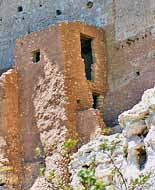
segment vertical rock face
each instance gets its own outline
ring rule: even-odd
[[[135,105],[132,109],[123,113],[119,116],[119,121],[120,125],[124,128],[124,132],[123,133],[126,138],[127,142],[128,153],[127,160],[128,167],[126,173],[128,177],[134,177],[137,173],[137,175],[142,172],[147,173],[145,172],[150,172],[151,174],[150,182],[153,186],[153,187],[149,187],[149,189],[153,189],[154,188],[155,184],[152,180],[154,176],[155,165],[154,158],[155,153],[154,146],[154,135],[155,125],[154,121],[155,111],[155,88],[154,88],[147,90],[142,97],[142,99],[139,104]],[[130,172],[133,171],[135,172]]]
[[[116,39],[123,40],[135,35],[139,32],[145,30],[145,29],[154,25],[154,12],[155,4],[154,0],[148,0],[147,2],[144,0],[134,0],[136,1],[130,0],[131,1],[125,0],[116,0],[116,21],[115,25],[116,29]]]
[[[123,113],[119,117],[119,121],[120,125],[123,129],[123,133],[119,135],[101,136],[91,141],[87,144],[80,148],[77,153],[73,155],[73,159],[70,164],[70,170],[72,174],[71,183],[74,188],[77,189],[81,188],[80,179],[77,175],[78,171],[84,168],[90,168],[92,162],[95,162],[95,174],[98,180],[103,180],[107,185],[107,190],[112,184],[116,187],[121,185],[121,189],[126,189],[124,185],[120,183],[121,179],[119,175],[117,179],[112,172],[114,167],[114,165],[109,158],[107,152],[102,149],[101,148],[105,142],[108,143],[108,147],[110,148],[110,145],[113,140],[118,141],[117,145],[112,158],[115,164],[121,171],[126,181],[127,188],[131,188],[133,184],[133,180],[142,179],[141,177],[145,176],[147,179],[144,184],[134,184],[134,188],[138,190],[144,188],[144,189],[153,190],[155,187],[154,176],[155,178],[155,142],[154,138],[155,134],[155,88],[146,91],[142,97],[142,99],[139,104],[135,105],[132,109]],[[93,160],[95,156],[95,160]]]

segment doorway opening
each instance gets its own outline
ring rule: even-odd
[[[100,95],[98,94],[93,94],[93,107],[94,109],[98,109],[99,107],[99,99]]]
[[[92,38],[81,34],[80,38],[81,42],[81,55],[84,60],[85,68],[85,72],[87,80],[92,80],[92,70],[93,58],[92,43],[93,38],[92,40]]]
[[[40,49],[37,50],[32,52],[33,56],[33,63],[38,63],[40,60]]]

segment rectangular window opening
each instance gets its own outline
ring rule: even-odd
[[[22,12],[23,11],[23,7],[21,6],[18,7],[18,12]]]
[[[81,56],[84,60],[85,68],[85,72],[87,80],[92,80],[92,70],[93,58],[92,45],[92,41],[93,39],[87,36],[81,34],[80,38],[81,42]]]
[[[33,63],[38,63],[40,60],[40,50],[39,49],[37,50],[33,52],[32,51],[33,57]]]
[[[93,107],[94,109],[98,109],[99,107],[99,96],[101,95],[97,94],[93,94]]]

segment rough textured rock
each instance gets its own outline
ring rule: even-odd
[[[146,91],[145,91],[139,104],[135,105],[132,109],[123,113],[119,116],[119,121],[120,125],[124,128],[124,134],[126,137],[128,149],[128,153],[127,162],[129,163],[130,167],[127,168],[127,177],[131,177],[135,176],[136,172],[138,174],[142,172],[146,173],[150,171],[151,175],[149,182],[153,185],[148,188],[150,189],[154,189],[155,185],[153,181],[155,165],[154,158],[154,133],[155,125],[154,121],[155,107],[155,88],[153,88]],[[131,171],[131,169],[135,171],[133,174]]]
[[[71,180],[71,184],[75,190],[82,189],[82,187],[80,183],[80,179],[77,175],[77,174],[80,170],[84,168],[88,168],[91,166],[92,162],[95,162],[96,168],[96,176],[98,180],[102,180],[106,181],[106,183],[110,185],[110,183],[109,179],[111,179],[113,166],[114,165],[110,164],[110,160],[108,156],[105,152],[100,149],[100,145],[102,144],[107,140],[110,142],[114,141],[112,140],[119,140],[119,144],[117,146],[117,150],[114,155],[115,159],[115,162],[120,168],[123,160],[123,149],[122,144],[123,138],[120,134],[119,139],[118,138],[118,133],[117,135],[105,136],[100,136],[91,141],[87,144],[83,146],[79,149],[77,153],[76,153],[72,156],[72,160],[70,164],[70,170],[72,174]]]
[[[47,181],[47,179],[51,170],[55,170],[56,171],[55,175],[63,179],[65,173],[67,169],[65,164],[60,167],[60,163],[64,163],[64,151],[63,147],[66,140],[66,136],[67,132],[66,126],[64,124],[66,120],[66,116],[64,106],[65,100],[63,75],[59,71],[57,67],[53,64],[49,62],[44,67],[44,77],[39,77],[38,83],[35,87],[35,93],[33,99],[35,111],[35,116],[37,119],[37,126],[39,130],[41,142],[44,150],[45,158],[45,176],[38,179],[36,181],[31,189],[39,190],[42,189],[49,189],[53,186]],[[54,77],[55,81],[50,79]]]
[[[111,180],[110,176],[112,176],[112,169],[113,165],[110,161],[109,157],[107,157],[106,151],[102,151],[99,146],[107,139],[109,143],[115,139],[119,142],[116,147],[114,154],[114,163],[120,170],[123,174],[125,179],[127,180],[127,184],[128,188],[131,187],[132,181],[138,178],[142,175],[148,176],[148,180],[142,185],[136,186],[135,189],[143,189],[154,190],[155,186],[154,178],[155,176],[155,142],[154,138],[155,134],[155,88],[146,91],[145,92],[140,103],[136,105],[130,110],[123,113],[119,116],[119,124],[124,128],[123,133],[118,136],[117,134],[108,136],[100,136],[90,142],[79,149],[78,152],[73,155],[73,159],[70,164],[70,170],[72,174],[71,181],[71,185],[76,189],[81,189],[80,179],[77,175],[78,171],[83,168],[89,168],[95,156],[96,174],[97,179],[100,179],[104,181],[108,184],[112,184],[113,180],[115,183],[115,187],[120,185],[120,178]],[[122,184],[120,189],[126,189]]]

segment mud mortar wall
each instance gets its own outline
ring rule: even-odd
[[[100,101],[100,106],[104,107],[104,99],[107,89],[107,58],[105,46],[105,38],[104,33],[102,29],[91,26],[78,22],[75,22],[67,24],[67,23],[60,25],[60,29],[62,38],[62,44],[64,52],[65,88],[67,93],[68,101],[66,108],[67,115],[70,123],[68,123],[70,131],[70,134],[77,130],[72,128],[77,126],[76,121],[76,115],[78,111],[86,110],[93,107],[93,93],[96,93],[103,97],[102,101]],[[93,76],[94,76],[92,81],[88,81],[86,78],[85,69],[84,59],[82,59],[81,52],[80,34],[91,37],[93,39],[92,44],[93,57],[94,63],[92,67]]]
[[[51,154],[47,147],[43,143],[47,141],[48,146],[52,145],[54,138],[52,138],[53,133],[57,136],[57,133],[50,131],[57,130],[55,125],[61,118],[61,116],[53,115],[53,105],[59,100],[58,96],[63,92],[55,91],[55,93],[59,95],[53,97],[53,92],[49,90],[55,90],[59,84],[59,81],[52,77],[57,77],[56,74],[53,76],[52,72],[55,72],[51,69],[55,67],[63,73],[63,58],[59,41],[59,33],[57,27],[53,27],[51,32],[51,29],[47,29],[46,32],[42,31],[38,33],[34,33],[28,37],[23,38],[17,42],[16,53],[16,68],[19,73],[20,79],[19,87],[20,103],[21,122],[22,130],[21,129],[24,158],[25,174],[25,178],[23,186],[23,189],[27,189],[31,187],[34,181],[38,175],[38,171],[42,164],[42,159],[36,157],[35,152],[35,148],[44,146],[44,150],[46,155]],[[33,63],[33,52],[39,49],[40,51],[40,61],[37,63]],[[55,110],[55,114],[59,114],[60,108]],[[43,84],[46,82],[47,86]],[[57,73],[59,77],[59,73],[57,72]],[[52,83],[55,81],[55,84]]]
[[[3,185],[3,182],[6,189],[10,190],[14,189],[16,190],[20,190],[21,188],[21,180],[23,176],[22,159],[22,149],[20,131],[21,133],[19,109],[19,95],[18,76],[17,72],[14,70],[9,70],[9,71],[1,76],[0,81],[0,92],[1,96],[0,101],[0,105],[1,109],[0,114],[0,137],[1,143],[0,148],[1,162],[0,166],[1,180],[0,180]]]
[[[63,23],[39,32],[33,33],[18,40],[17,39],[16,54],[16,70],[18,71],[20,79],[19,86],[19,98],[20,102],[19,106],[20,116],[22,144],[23,146],[24,171],[25,175],[22,188],[26,190],[38,182],[34,183],[37,178],[39,169],[44,163],[46,167],[46,174],[47,176],[52,168],[56,170],[58,176],[66,182],[68,178],[67,166],[68,162],[64,156],[64,144],[68,137],[73,139],[78,137],[76,119],[77,111],[87,110],[92,107],[93,102],[92,97],[92,93],[95,92],[100,93],[101,96],[104,96],[107,89],[106,78],[106,58],[104,38],[104,34],[103,30],[77,22],[71,23]],[[94,38],[93,44],[92,48],[95,56],[94,68],[95,76],[94,82],[87,82],[85,75],[84,62],[81,56],[80,32]],[[45,161],[41,158],[36,157],[35,152],[36,147],[43,149]],[[100,128],[100,118],[99,114],[93,111],[89,114],[93,114]],[[39,53],[38,62],[34,57],[38,51]],[[93,132],[96,126],[92,126],[93,127],[89,130]],[[80,105],[77,105],[77,99],[80,99]]]
[[[67,21],[79,20],[93,25],[103,27],[107,27],[112,26],[112,30],[107,30],[115,42],[117,47],[119,42],[121,42],[137,35],[141,32],[145,32],[148,28],[150,30],[154,28],[155,8],[155,4],[154,0],[95,0],[91,2],[89,7],[88,0],[56,0],[58,1],[50,0],[26,0],[28,1],[20,0],[13,0],[10,2],[4,0],[0,2],[0,73],[6,69],[14,64],[14,54],[15,40],[25,35],[35,31],[38,31],[58,22]],[[108,83],[114,87],[110,88],[109,97],[107,100],[111,99],[111,92],[116,88],[122,86],[122,82],[124,79],[124,74],[131,75],[132,65],[126,63],[126,59],[123,55],[124,49],[122,53],[112,53],[114,48],[110,48],[112,42],[107,41],[109,54],[111,52],[111,56],[112,61],[108,60],[108,72],[109,78]],[[119,109],[117,103],[114,98],[112,102],[114,106],[113,113],[110,112],[104,113],[104,117],[108,123],[115,120],[117,115],[123,110],[129,108],[130,102],[126,101],[124,105],[122,103],[123,109]],[[122,73],[122,69],[118,63],[123,63],[123,71],[125,64],[127,67],[125,73]],[[148,86],[143,86],[149,88],[151,85],[148,84]],[[108,104],[109,110],[112,106]],[[149,69],[147,65],[146,64],[146,68]],[[138,94],[142,92],[141,89]],[[127,82],[123,82],[125,86],[125,83]],[[137,97],[141,98],[139,95]],[[111,114],[111,119],[109,118]],[[112,75],[113,72],[114,78]]]

